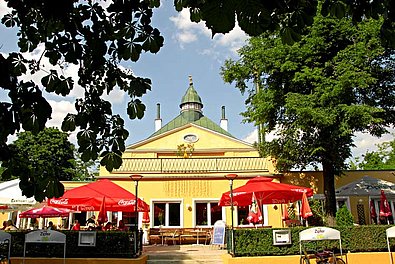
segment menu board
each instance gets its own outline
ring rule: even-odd
[[[225,234],[226,226],[224,221],[220,220],[219,220],[214,224],[213,235],[212,244],[215,245],[224,245],[225,239]]]

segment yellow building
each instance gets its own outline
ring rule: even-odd
[[[162,126],[161,122],[159,104],[156,122],[156,131],[144,140],[128,146],[123,156],[123,163],[121,167],[111,173],[101,166],[99,178],[108,178],[134,193],[134,185],[129,176],[135,174],[144,176],[138,183],[138,197],[144,199],[150,206],[150,227],[162,226],[169,227],[204,227],[211,226],[218,220],[223,219],[229,223],[230,215],[230,208],[222,208],[217,205],[222,193],[230,190],[229,182],[224,176],[228,174],[237,174],[238,178],[234,182],[234,188],[242,185],[249,179],[258,175],[276,177],[271,161],[260,157],[256,149],[250,144],[236,138],[227,131],[227,120],[225,116],[225,108],[222,106],[222,118],[219,125],[212,121],[203,114],[203,103],[196,91],[190,78],[189,87],[182,98],[180,106],[180,114],[168,123]],[[234,215],[235,223],[247,224],[245,220],[249,208],[239,208]],[[265,206],[263,214],[265,225],[274,225],[278,223],[269,221],[270,208]],[[278,214],[279,223],[282,214]]]
[[[100,168],[99,178],[107,178],[134,193],[136,188],[130,176],[137,174],[143,176],[138,183],[138,197],[144,199],[151,207],[149,227],[157,227],[161,226],[178,228],[203,227],[211,227],[218,220],[224,220],[230,225],[231,213],[230,207],[222,208],[217,205],[222,193],[230,189],[229,181],[224,176],[230,174],[239,175],[233,182],[234,188],[245,184],[247,180],[257,176],[264,176],[271,177],[277,181],[303,186],[312,187],[316,194],[314,199],[323,199],[323,189],[322,172],[294,172],[281,174],[277,173],[270,158],[261,158],[253,145],[236,138],[227,131],[227,120],[225,116],[225,108],[222,106],[222,118],[219,125],[212,121],[203,114],[203,102],[196,91],[190,78],[189,86],[181,100],[179,115],[166,124],[162,125],[159,103],[155,125],[156,131],[145,139],[129,146],[123,154],[123,164],[119,169],[109,172],[103,167]],[[379,196],[366,193],[365,195],[338,196],[338,204],[347,206],[353,214],[356,222],[370,224],[369,201],[374,200],[377,213]],[[395,182],[392,171],[378,172],[355,171],[347,172],[336,180],[337,188],[350,183],[368,175],[378,179],[384,179],[391,183]],[[281,218],[283,207],[278,205],[265,205],[262,212],[265,226],[280,227],[285,226]],[[249,225],[246,220],[249,208],[239,207],[234,210],[233,218],[235,226]],[[122,219],[129,224],[134,224],[133,214],[125,214],[113,212],[112,219]],[[395,204],[395,193],[389,199],[393,212]],[[138,226],[142,227],[142,214],[140,214]]]
[[[218,125],[203,114],[203,102],[196,91],[190,78],[189,86],[181,100],[180,114],[166,124],[162,125],[159,103],[155,125],[155,131],[144,140],[130,145],[123,154],[123,164],[119,169],[109,172],[103,167],[100,168],[99,178],[107,178],[135,194],[136,187],[130,175],[141,175],[142,179],[138,183],[138,196],[151,206],[149,228],[162,226],[171,228],[212,227],[217,220],[223,220],[231,224],[231,211],[229,207],[219,207],[218,202],[222,194],[230,189],[230,182],[224,177],[229,174],[239,175],[233,182],[233,188],[243,185],[248,180],[257,176],[271,177],[276,181],[314,188],[314,199],[324,199],[322,173],[321,171],[278,173],[270,158],[261,158],[253,145],[236,138],[227,131],[227,121],[224,107],[222,107],[222,117]],[[393,214],[395,210],[395,171],[346,171],[341,177],[337,177],[335,183],[337,190],[337,206],[346,205],[353,215],[356,223],[367,224],[379,221],[380,190],[385,190]],[[285,207],[278,205],[265,205],[262,212],[264,226],[283,227],[282,214]],[[88,217],[95,212],[82,212],[70,215],[68,221],[52,219],[56,225],[67,228],[76,218],[83,225]],[[249,207],[236,207],[233,216],[235,226],[248,226],[247,218]],[[135,215],[131,213],[109,212],[109,220],[116,224],[121,218],[129,226],[135,223]],[[0,215],[1,220],[11,219],[18,224],[17,211]],[[66,190],[85,184],[84,182],[64,182]],[[371,217],[370,209],[371,200],[377,216],[374,222]],[[143,226],[143,213],[139,214],[139,227]],[[297,217],[298,207],[296,203],[295,213]],[[393,218],[389,217],[390,223],[393,223]]]

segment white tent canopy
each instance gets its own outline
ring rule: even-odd
[[[395,183],[375,178],[368,176],[364,176],[358,180],[350,183],[341,187],[336,190],[336,196],[379,196],[382,189],[388,197],[395,197]]]
[[[27,198],[26,196],[22,195],[22,192],[19,186],[20,179],[17,179],[9,181],[0,183],[0,205],[7,205],[11,207],[13,206],[26,205],[33,205],[37,203],[35,199],[33,198]]]

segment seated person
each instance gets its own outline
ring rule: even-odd
[[[80,230],[80,224],[78,220],[76,220],[78,219],[74,220],[74,223],[71,229],[72,230],[76,231]]]
[[[56,228],[53,224],[53,223],[51,220],[48,224],[47,229],[50,230],[55,230]]]
[[[118,224],[118,228],[116,228],[120,231],[128,231],[128,227],[126,226],[125,225],[122,219],[120,220],[119,220]]]
[[[111,222],[107,222],[103,228],[103,231],[109,231],[113,229],[112,223]]]
[[[14,225],[12,220],[8,220],[7,223],[7,225],[5,229],[3,230],[7,231],[11,231],[18,230],[18,228]]]

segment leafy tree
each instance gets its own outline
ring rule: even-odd
[[[395,138],[394,140],[377,145],[378,149],[377,151],[369,151],[365,153],[362,157],[363,159],[358,165],[359,168],[365,170],[391,170],[395,168]]]
[[[121,155],[125,148],[125,141],[129,133],[124,129],[124,121],[119,115],[113,114],[110,102],[103,100],[102,95],[110,92],[116,87],[128,94],[131,99],[127,105],[127,113],[131,119],[144,117],[145,106],[140,99],[151,87],[151,80],[136,76],[131,71],[120,66],[123,61],[137,62],[143,52],[157,53],[163,45],[164,40],[158,29],[151,27],[152,9],[160,5],[160,0],[115,0],[102,3],[90,0],[35,1],[13,0],[5,0],[12,12],[2,18],[2,22],[6,27],[18,27],[18,42],[19,52],[12,52],[7,55],[0,54],[0,86],[8,93],[9,101],[0,102],[0,161],[11,158],[12,153],[7,144],[7,138],[22,129],[36,133],[43,130],[47,121],[51,118],[52,110],[38,85],[42,85],[45,92],[65,96],[69,95],[77,83],[85,90],[84,98],[77,98],[75,105],[77,113],[67,115],[62,124],[62,130],[68,132],[78,129],[78,150],[83,161],[96,160],[99,156],[102,164],[109,171],[120,167],[122,162]],[[250,35],[255,35],[280,29],[280,34],[285,42],[290,43],[300,39],[300,34],[312,21],[317,9],[317,0],[290,1],[258,1],[212,0],[208,1],[174,0],[176,10],[190,8],[192,22],[203,20],[213,33],[227,32],[235,26],[235,17],[242,29]],[[326,0],[322,13],[339,16],[352,16],[356,22],[363,17],[377,17],[381,14],[386,19],[382,28],[383,38],[389,44],[395,46],[393,1],[375,0],[348,1],[342,0]],[[78,65],[78,81],[63,75],[62,70],[71,64]],[[25,75],[46,72],[40,83],[21,80]],[[23,53],[40,52],[39,59],[29,59]],[[45,56],[52,65],[52,69],[44,69],[41,62]]]
[[[353,25],[350,19],[333,19],[317,15],[309,33],[298,42],[291,46],[283,44],[278,34],[265,34],[251,39],[248,45],[239,50],[240,59],[236,61],[228,60],[222,68],[223,79],[227,82],[234,83],[243,93],[248,91],[247,110],[244,114],[247,122],[253,122],[259,126],[262,134],[276,131],[276,138],[270,142],[262,142],[259,147],[263,156],[271,155],[277,159],[277,168],[285,171],[294,168],[304,169],[308,166],[321,164],[323,172],[325,201],[325,210],[329,217],[327,223],[332,224],[336,209],[334,178],[346,167],[345,160],[350,157],[354,133],[360,131],[367,132],[379,136],[386,132],[385,127],[394,122],[394,106],[395,102],[394,85],[394,50],[382,48],[379,38],[381,22],[366,19],[357,25]],[[251,81],[256,83],[256,89],[251,87]]]
[[[211,29],[213,35],[217,33],[226,33],[232,30],[235,26],[237,21],[241,29],[251,36],[257,36],[263,33],[279,29],[279,34],[285,43],[291,43],[299,41],[307,26],[311,25],[316,14],[318,2],[324,2],[321,9],[321,14],[325,16],[331,15],[338,18],[351,17],[354,23],[360,22],[364,18],[377,18],[382,15],[386,19],[381,27],[381,33],[385,44],[395,47],[395,5],[394,1],[377,0],[357,0],[352,1],[344,0],[326,0],[322,1],[314,0],[297,0],[289,1],[285,0],[267,1],[250,0],[246,1],[228,0],[196,1],[194,0],[174,0],[175,4],[176,10],[180,11],[186,7],[190,8],[190,17],[193,22],[205,21],[207,28]]]
[[[354,222],[354,221],[353,217],[351,213],[348,209],[347,206],[343,205],[343,206],[339,208],[339,209],[336,213],[336,225],[339,226],[352,226]]]
[[[91,160],[86,162],[81,159],[81,154],[76,151],[74,151],[74,155],[75,159],[74,158],[73,162],[75,169],[74,177],[71,179],[74,181],[85,181],[94,179],[98,174],[98,169],[99,165],[98,161],[93,161]]]
[[[58,197],[63,194],[64,188],[60,181],[63,180],[70,180],[75,176],[74,155],[74,145],[68,139],[68,134],[60,131],[54,128],[47,128],[37,134],[34,134],[28,131],[18,133],[18,137],[10,146],[10,150],[12,155],[12,159],[3,162],[1,167],[5,169],[1,176],[3,180],[7,180],[13,177],[17,177],[21,180],[20,184],[23,194],[29,197],[34,196],[36,200],[41,201],[50,194]]]

